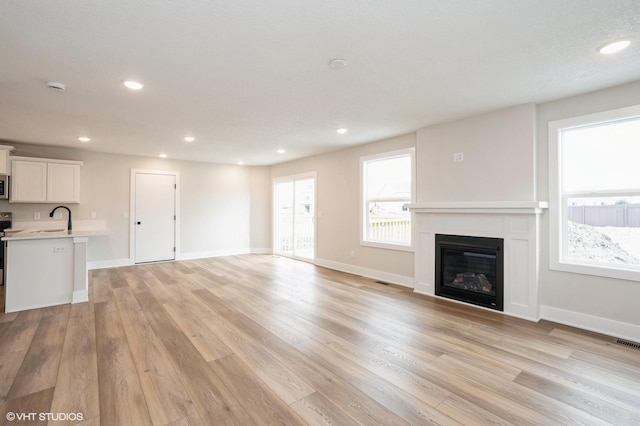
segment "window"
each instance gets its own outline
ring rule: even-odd
[[[390,248],[411,249],[411,213],[404,209],[403,205],[412,202],[414,192],[413,188],[414,150],[412,148],[361,158],[362,186],[362,233],[361,244],[366,245]]]
[[[553,122],[549,124],[550,162],[550,264],[553,269],[635,280],[640,279],[640,169],[637,162],[640,157],[640,106]]]

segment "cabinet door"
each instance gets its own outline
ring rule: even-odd
[[[64,202],[68,203],[72,202],[76,203],[80,201],[80,165],[68,164],[48,163],[47,184],[47,202]]]
[[[14,160],[12,164],[11,189],[10,197],[11,201],[28,202],[46,202],[47,198],[47,164],[42,162],[37,162]]]

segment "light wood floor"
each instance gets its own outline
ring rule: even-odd
[[[581,424],[640,425],[640,350],[615,344],[614,339],[547,322],[532,323],[446,301],[416,295],[405,289],[279,257],[250,255],[90,271],[90,302],[11,314],[0,314],[0,424],[45,424],[4,420],[13,413],[79,413],[86,425],[215,425],[332,424],[336,425],[455,424],[504,424],[527,425]]]

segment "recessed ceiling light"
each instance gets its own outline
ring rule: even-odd
[[[337,133],[342,135],[343,134],[344,134],[348,132],[348,129],[346,128],[340,128],[336,130]]]
[[[78,140],[82,142],[88,142],[92,139],[88,137],[80,136],[82,137],[78,137]]]
[[[238,165],[242,166],[243,165],[246,163],[243,161],[238,161],[237,164]]]
[[[139,90],[143,88],[145,86],[141,83],[136,81],[128,80],[126,81],[124,81],[123,84],[128,88],[132,90]]]
[[[159,156],[161,158],[167,158],[167,154],[165,153],[160,153]]]
[[[286,150],[284,149],[278,149],[277,152],[278,154],[282,154],[286,152]]]
[[[65,91],[65,84],[59,82],[55,82],[51,81],[46,83],[47,87],[48,87],[54,90],[62,92]]]
[[[345,59],[336,58],[329,61],[329,67],[333,69],[340,69],[345,68],[347,63]]]
[[[607,55],[613,54],[621,51],[628,47],[631,43],[631,41],[627,39],[618,40],[611,42],[607,43],[598,48],[598,52],[602,54]]]
[[[191,136],[186,136],[188,137],[184,137],[184,141],[188,142],[192,142],[195,141],[195,138]]]

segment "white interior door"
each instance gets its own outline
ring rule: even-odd
[[[134,219],[135,241],[135,263],[140,263],[171,260],[175,259],[176,176],[171,174],[135,173],[135,215]]]
[[[313,260],[315,256],[315,177],[303,176],[299,177],[275,181],[274,190],[275,199],[274,206],[274,239],[274,250],[276,254],[297,258],[303,260]]]

